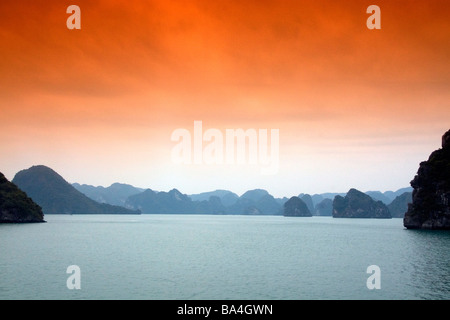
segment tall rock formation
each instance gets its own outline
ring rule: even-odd
[[[0,223],[21,223],[44,222],[44,216],[41,208],[28,197],[26,193],[21,190],[14,184],[7,180],[1,172],[0,174]]]
[[[350,189],[346,196],[344,197],[337,195],[333,202],[333,217],[336,218],[388,218],[386,219],[392,218],[390,213],[386,205],[380,201],[376,201],[366,194],[355,189]]]
[[[306,204],[310,212],[313,213],[314,211],[314,206],[312,198],[309,194],[300,194],[298,197]]]
[[[312,215],[305,202],[298,197],[295,196],[291,198],[284,204],[284,216],[293,217],[311,217]]]
[[[428,160],[421,163],[416,176],[411,182],[413,189],[412,202],[409,206],[404,218],[404,226],[409,229],[445,229],[450,230],[450,129],[442,136],[442,148],[435,151],[430,155]]]

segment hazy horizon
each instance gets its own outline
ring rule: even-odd
[[[336,191],[327,191],[316,193],[311,193],[300,191],[296,193],[287,195],[285,194],[274,194],[269,190],[262,188],[257,187],[252,189],[248,189],[241,192],[237,192],[234,190],[222,188],[218,188],[213,190],[205,190],[198,192],[192,193],[182,190],[176,186],[163,190],[157,189],[151,186],[138,186],[125,182],[121,182],[117,181],[113,183],[108,185],[88,184],[77,181],[69,181],[65,180],[71,185],[75,184],[84,185],[92,187],[100,187],[107,188],[115,184],[128,185],[138,189],[147,190],[149,189],[156,192],[168,192],[174,189],[176,189],[183,194],[190,195],[195,195],[203,193],[208,193],[218,191],[228,191],[233,193],[239,196],[241,196],[248,191],[263,189],[276,198],[289,198],[293,196],[297,196],[301,194],[318,195],[329,193],[334,193],[345,194],[350,190]],[[358,190],[364,192],[379,192],[383,193],[388,192],[396,192],[403,189],[412,187],[409,185],[404,187],[396,189],[388,190],[377,190],[373,189],[367,190]],[[9,178],[6,176],[9,181],[12,181],[15,175]],[[27,170],[30,168],[26,168],[22,170]],[[56,173],[60,174],[59,172],[55,171]],[[35,165],[38,166],[43,166],[41,165]],[[64,178],[64,176],[61,177]]]
[[[448,58],[450,54],[450,3],[445,0],[420,1],[331,1],[317,2],[293,0],[279,1],[212,1],[196,0],[179,2],[130,0],[125,3],[117,0],[76,1],[81,10],[81,30],[68,30],[66,24],[68,3],[58,1],[32,2],[5,0],[0,3],[0,57],[1,145],[0,170],[10,181],[18,171],[40,164],[50,167],[70,182],[105,187],[117,182],[164,191],[176,188],[187,195],[223,189],[239,194],[252,189],[264,189],[276,197],[305,193],[346,192],[352,187],[362,191],[394,191],[409,186],[421,162],[441,145],[441,137],[450,127],[450,64]],[[279,170],[273,175],[261,175],[260,165],[242,164],[175,164],[171,156],[174,146],[171,136],[176,129],[184,129],[194,134],[194,121],[202,121],[204,131],[225,133],[227,129],[279,130]],[[376,3],[381,9],[381,30],[368,30],[366,7]]]

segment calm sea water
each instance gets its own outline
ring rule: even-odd
[[[0,299],[243,299],[247,300],[264,299],[278,300],[305,299],[450,299],[450,232],[404,230],[401,219],[381,220],[337,219],[324,217],[298,218],[247,216],[145,215],[140,216],[64,215],[46,215],[47,224],[0,225]],[[81,290],[68,290],[66,283],[69,276],[66,272],[69,265],[80,266]],[[366,268],[371,265],[379,265],[381,289],[369,290],[365,284],[369,276]]]

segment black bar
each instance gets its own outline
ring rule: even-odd
[[[269,300],[226,300],[222,301],[214,300],[136,300],[109,300],[61,301],[45,300],[15,301],[0,301],[0,306],[4,310],[14,310],[16,315],[33,310],[46,316],[62,314],[74,316],[89,316],[95,314],[117,318],[172,319],[295,319],[314,318],[331,316],[335,318],[341,316],[361,319],[367,316],[385,318],[388,314],[393,315],[398,311],[402,318],[416,316],[417,310],[426,310],[432,307],[434,315],[448,310],[448,301],[392,301],[324,300],[316,300],[312,301],[306,300],[273,301]],[[53,307],[58,303],[58,309]]]

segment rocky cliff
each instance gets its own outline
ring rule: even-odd
[[[390,213],[386,205],[380,201],[376,201],[366,194],[355,189],[350,189],[346,196],[344,197],[338,195],[334,198],[333,205],[333,214],[332,214],[334,218],[392,218]]]
[[[435,151],[430,155],[428,160],[421,163],[416,176],[411,182],[413,189],[412,202],[409,206],[404,218],[404,226],[409,229],[445,229],[450,230],[450,129],[442,136],[442,148]]]
[[[311,217],[312,215],[310,211],[304,201],[299,198],[294,196],[295,197],[290,198],[284,205],[284,216],[297,217]]]
[[[41,222],[45,222],[43,218],[44,216],[41,208],[35,203],[21,190],[14,184],[7,180],[1,172],[0,175],[0,223],[22,223]]]

